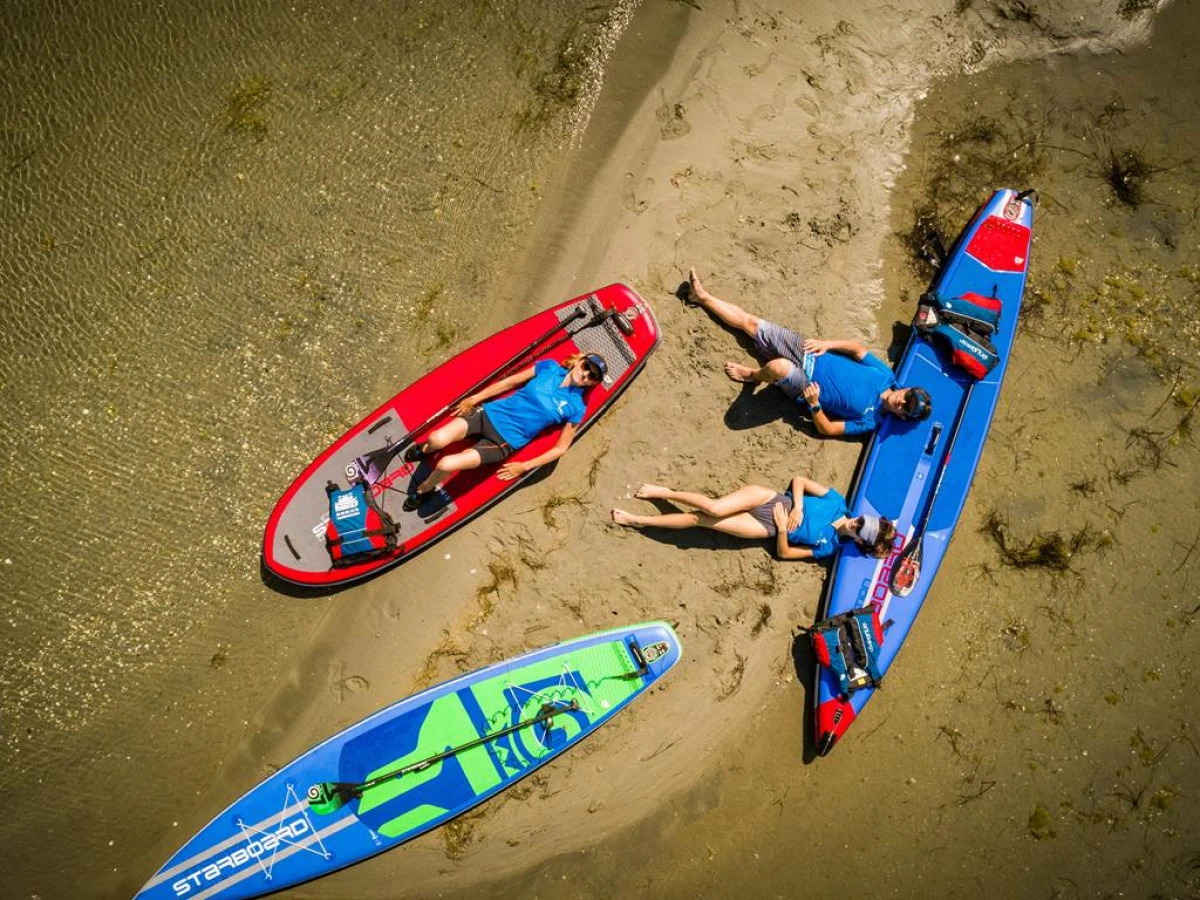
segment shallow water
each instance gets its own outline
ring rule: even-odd
[[[157,797],[137,788],[150,759],[175,758],[181,780],[209,777],[243,741],[245,697],[271,697],[285,684],[291,657],[329,610],[329,601],[296,602],[265,589],[258,574],[258,545],[270,506],[303,464],[380,399],[380,387],[406,383],[462,343],[465,322],[472,340],[526,308],[527,298],[507,296],[506,256],[516,257],[558,162],[584,131],[608,53],[637,4],[504,2],[201,4],[9,3],[0,14],[0,206],[5,224],[0,271],[5,286],[0,344],[0,437],[6,453],[0,561],[8,603],[3,629],[0,757],[9,780],[22,785],[4,825],[5,843],[22,862],[5,878],[21,895],[64,896],[65,884],[95,884],[99,873],[121,867],[143,816],[192,792],[180,785]],[[68,835],[82,864],[71,875],[31,848]],[[72,772],[74,800],[61,804],[61,771]],[[78,809],[113,810],[121,812],[77,822]]]

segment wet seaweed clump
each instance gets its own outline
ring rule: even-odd
[[[926,277],[932,275],[940,265],[935,242],[940,243],[940,230],[941,222],[933,205],[928,203],[914,210],[912,224],[908,230],[898,235],[899,239],[910,255],[911,264],[918,273]]]
[[[268,77],[259,75],[246,80],[231,92],[226,101],[225,120],[225,131],[232,134],[242,134],[251,136],[257,141],[263,140],[267,132],[267,121],[262,110],[272,94],[272,82]]]
[[[1022,0],[1008,0],[1008,3],[998,3],[995,8],[998,15],[1004,20],[1031,23],[1036,22],[1038,15],[1035,6]]]
[[[1059,531],[1040,533],[1024,544],[1012,541],[1007,520],[993,509],[986,516],[979,531],[992,539],[1000,551],[1003,563],[1011,567],[1020,569],[1033,568],[1042,568],[1057,572],[1069,571],[1072,560],[1079,553],[1103,548],[1112,541],[1106,534],[1098,534],[1087,524],[1072,533],[1065,534]]]
[[[1154,9],[1157,5],[1158,0],[1122,0],[1118,5],[1118,14],[1124,19],[1131,20],[1144,12]]]
[[[1042,804],[1038,802],[1028,819],[1028,832],[1037,841],[1056,838],[1053,819],[1048,809]]]
[[[588,54],[571,39],[566,39],[559,47],[551,68],[538,79],[535,89],[542,98],[564,105],[570,105],[579,100],[584,89],[589,59]]]
[[[1151,175],[1158,170],[1147,161],[1142,153],[1135,149],[1127,149],[1121,152],[1110,150],[1109,157],[1105,170],[1105,179],[1109,184],[1118,200],[1132,208],[1138,208],[1144,200],[1144,188]]]

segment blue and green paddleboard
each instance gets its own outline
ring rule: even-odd
[[[583,739],[652,685],[679,660],[682,648],[668,624],[654,622],[594,634],[530,653],[456,678],[393,704],[313,748],[252,789],[203,828],[151,878],[134,900],[253,898],[281,890],[333,872],[398,845],[448,821],[508,787]]]

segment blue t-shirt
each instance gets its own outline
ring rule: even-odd
[[[805,494],[802,499],[803,516],[799,526],[788,534],[788,544],[806,546],[812,549],[814,559],[824,559],[830,557],[840,549],[840,539],[832,523],[849,513],[847,503],[843,495],[831,488],[821,497]]]
[[[896,386],[892,371],[885,363],[869,351],[860,362],[850,356],[836,352],[827,352],[816,357],[810,379],[820,385],[820,404],[829,416],[844,421],[846,435],[866,433],[875,429],[885,411],[879,396],[886,390]]]
[[[521,449],[542,431],[551,425],[580,424],[586,409],[582,388],[574,385],[560,386],[568,371],[561,365],[549,359],[535,363],[535,376],[518,390],[507,396],[484,405],[488,420],[504,440],[515,450]]]

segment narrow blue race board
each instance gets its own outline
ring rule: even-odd
[[[912,422],[889,416],[873,436],[851,497],[851,514],[881,514],[896,521],[898,535],[891,553],[883,561],[867,555],[851,544],[842,549],[831,573],[823,603],[823,618],[872,605],[886,625],[879,661],[880,674],[887,673],[915,620],[949,544],[973,480],[994,413],[1014,337],[1028,269],[1034,201],[1031,193],[999,189],[977,212],[956,243],[931,287],[943,299],[972,293],[999,300],[1002,305],[998,329],[991,339],[1000,361],[983,379],[976,381],[914,329],[896,373],[902,386],[922,386],[931,394],[933,413],[926,421]],[[821,756],[828,754],[875,692],[870,685],[841,697],[835,675],[818,665],[814,701],[816,748]],[[901,598],[888,589],[892,570],[923,517],[927,515],[920,577],[911,593]],[[939,491],[936,486],[944,464],[945,471]]]
[[[313,748],[259,784],[206,825],[149,880],[134,900],[243,900],[283,890],[353,864],[398,845],[448,821],[508,787],[583,739],[651,686],[680,659],[680,643],[667,623],[652,622],[582,637],[481,669],[397,702]],[[332,804],[310,793],[310,788],[329,783],[349,789]]]

